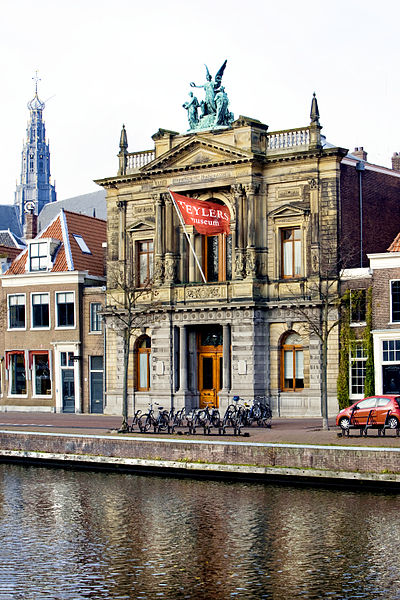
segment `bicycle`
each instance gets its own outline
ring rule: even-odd
[[[157,417],[154,416],[153,403],[150,404],[149,412],[140,416],[138,421],[139,429],[141,433],[145,433],[149,431],[152,426],[154,429],[154,433],[158,433],[167,430],[169,425],[169,413],[162,406],[158,406],[159,413]]]

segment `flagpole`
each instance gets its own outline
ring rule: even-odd
[[[185,224],[181,213],[172,194],[170,190],[168,188],[168,191],[171,197],[174,206],[178,215],[189,245],[194,257],[199,270],[203,279],[204,283],[207,283],[205,276],[198,259],[188,234],[186,230]]]

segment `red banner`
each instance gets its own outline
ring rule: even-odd
[[[172,192],[170,192],[173,197],[186,225],[193,225],[199,234],[206,235],[215,235],[221,233],[230,234],[230,216],[229,209],[224,205],[211,202],[200,201]]]

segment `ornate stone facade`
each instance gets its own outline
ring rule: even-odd
[[[107,190],[108,216],[108,268],[118,265],[130,277],[133,286],[143,285],[145,269],[152,263],[151,298],[145,307],[155,315],[139,333],[132,349],[129,390],[130,413],[136,408],[145,409],[152,400],[168,406],[191,408],[209,402],[223,410],[236,394],[250,401],[257,396],[269,397],[275,414],[295,416],[317,416],[321,414],[321,348],[317,336],[311,333],[304,315],[318,311],[321,302],[316,292],[324,248],[338,249],[339,180],[341,163],[347,151],[337,147],[324,147],[318,119],[302,130],[268,133],[267,126],[256,120],[240,117],[229,127],[211,132],[193,132],[182,134],[161,129],[153,137],[155,147],[146,164],[135,167],[135,153],[128,155],[126,146],[121,149],[119,175],[96,181]],[[231,216],[229,236],[200,236],[193,227],[184,232],[168,193],[170,188],[180,194],[200,200],[221,203],[228,207]],[[107,412],[119,413],[121,404],[121,358],[115,350],[119,347],[110,329],[107,338]],[[329,338],[328,397],[330,415],[337,410],[336,388],[338,337],[335,329]],[[151,374],[147,387],[140,371],[145,363],[140,345],[144,339],[151,340]],[[188,236],[207,279],[204,283],[188,243]],[[119,208],[121,200],[127,203],[123,218]],[[144,242],[152,244],[151,255],[144,250]]]

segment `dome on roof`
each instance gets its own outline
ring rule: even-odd
[[[34,98],[27,104],[29,110],[43,110],[45,106],[45,103],[39,100],[38,96],[36,91]]]

